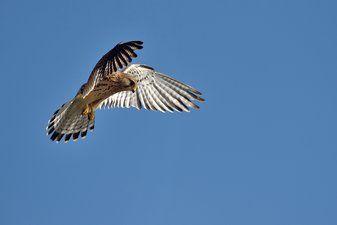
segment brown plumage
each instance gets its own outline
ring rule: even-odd
[[[199,91],[168,76],[155,71],[154,69],[148,66],[137,64],[129,65],[133,58],[137,57],[135,51],[143,48],[141,41],[132,41],[124,43],[119,43],[99,60],[91,73],[87,82],[80,89],[74,98],[60,107],[54,114],[48,123],[47,134],[51,136],[51,140],[58,142],[64,138],[66,143],[72,138],[76,141],[78,137],[85,138],[88,130],[94,130],[95,110],[104,107],[135,107],[138,109],[143,108],[151,110],[156,110],[164,112],[183,111],[189,112],[189,108],[200,109],[192,100],[205,101],[200,97],[201,93]]]

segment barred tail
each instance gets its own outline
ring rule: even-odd
[[[57,142],[61,141],[63,137],[66,144],[72,137],[75,142],[80,135],[83,140],[87,134],[87,130],[93,131],[94,127],[94,120],[90,122],[88,116],[82,115],[83,109],[82,105],[75,99],[68,102],[62,105],[59,109],[55,111],[51,119],[49,120],[47,128],[47,135],[50,135],[50,139]]]

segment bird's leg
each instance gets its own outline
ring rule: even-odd
[[[89,121],[94,121],[95,119],[95,111],[91,111],[88,115]]]
[[[83,110],[82,115],[88,116],[89,121],[93,121],[95,118],[95,112],[92,106],[90,105],[86,105],[85,109]]]

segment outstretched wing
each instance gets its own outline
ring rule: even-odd
[[[189,108],[200,109],[193,101],[194,99],[201,102],[205,100],[200,97],[201,93],[192,87],[182,83],[168,76],[155,71],[153,68],[144,65],[134,64],[122,71],[133,78],[137,84],[137,88],[135,92],[125,91],[114,94],[103,101],[98,106],[98,108],[113,107],[120,107],[124,108],[135,107],[138,109],[144,108],[150,110],[157,110],[163,112],[184,111],[189,112]]]
[[[92,91],[96,84],[105,76],[112,73],[117,71],[118,69],[122,69],[128,66],[132,59],[137,57],[136,50],[144,48],[142,47],[143,42],[139,41],[129,41],[131,42],[119,43],[112,49],[108,52],[98,61],[90,75],[86,85],[85,86],[83,92],[84,97],[91,91]]]

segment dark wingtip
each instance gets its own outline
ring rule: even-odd
[[[142,49],[143,48],[142,44],[143,46],[143,42],[141,41],[129,41],[131,42],[126,42],[125,44],[135,47],[138,49]]]
[[[196,109],[194,110],[199,110],[201,108],[199,106],[193,103],[192,102],[193,106],[192,108]]]
[[[205,99],[198,96],[197,100],[201,102],[205,102]]]
[[[143,43],[143,41],[138,41],[140,40],[136,41],[131,41],[134,43],[139,44],[137,45],[142,45]]]

